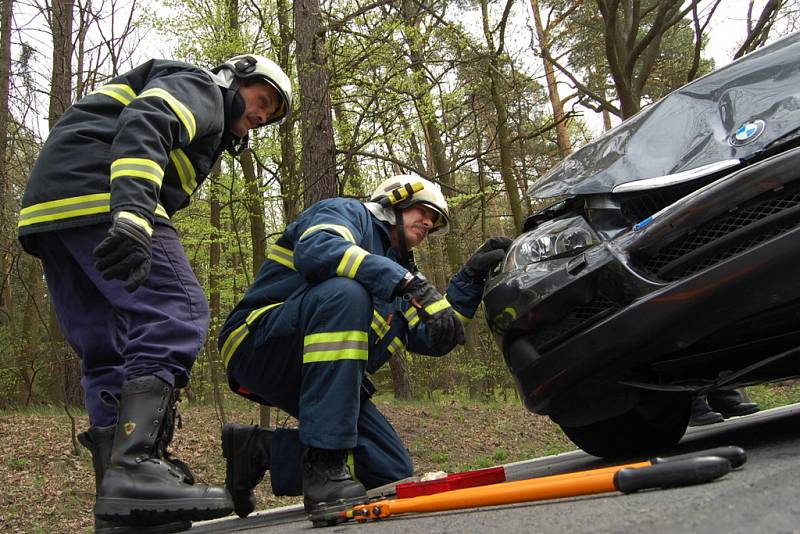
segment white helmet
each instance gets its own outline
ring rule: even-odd
[[[273,61],[263,56],[251,54],[245,54],[232,57],[214,69],[214,73],[224,68],[229,69],[238,79],[256,78],[269,84],[275,88],[281,98],[281,104],[275,116],[270,119],[266,124],[283,123],[291,111],[292,105],[292,89],[290,80],[281,68]]]
[[[367,207],[371,208],[370,203],[378,204],[382,209],[379,214],[377,209],[370,209],[379,219],[395,224],[394,212],[391,208],[397,207],[403,209],[418,203],[423,203],[437,212],[440,216],[428,234],[442,235],[449,230],[449,210],[448,205],[438,185],[417,175],[396,175],[381,182],[371,195]]]

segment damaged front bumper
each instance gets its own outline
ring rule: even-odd
[[[611,239],[571,257],[535,263],[501,273],[488,282],[484,297],[489,322],[529,410],[576,424],[573,414],[582,413],[580,424],[623,412],[637,401],[633,386],[656,389],[677,384],[696,384],[697,390],[719,379],[720,373],[732,373],[800,345],[799,280],[795,273],[800,256],[800,149],[793,149],[748,166],[706,185]],[[714,339],[734,336],[751,324],[770,320],[774,314],[786,322],[768,332],[771,343],[757,343],[743,335],[741,339]],[[797,374],[784,361],[763,374]],[[738,344],[751,347],[732,355],[721,348]]]

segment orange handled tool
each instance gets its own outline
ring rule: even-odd
[[[361,522],[371,519],[380,519],[399,514],[415,512],[431,512],[561,498],[617,491],[629,493],[643,489],[676,487],[707,482],[725,475],[731,470],[731,461],[717,456],[693,456],[660,464],[644,463],[643,467],[617,467],[531,479],[449,491],[437,494],[406,499],[384,500],[358,506],[342,511],[320,512],[312,514],[310,518],[315,527],[336,524],[353,518]]]
[[[444,478],[427,481],[401,483],[396,485],[395,490],[397,498],[408,498],[438,493],[451,490],[503,482],[507,481],[505,468],[503,466],[452,474]],[[604,473],[612,473],[624,468],[637,468],[703,456],[717,456],[727,459],[734,470],[746,462],[746,453],[741,447],[733,446],[724,446],[668,457],[655,457],[644,461],[588,470],[573,472],[550,476],[558,476],[564,479]]]

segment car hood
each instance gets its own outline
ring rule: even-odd
[[[717,70],[673,92],[567,157],[535,182],[527,193],[535,198],[611,192],[619,186],[637,181],[674,175],[678,173],[702,174],[704,169],[715,170],[757,157],[760,152],[792,136],[800,126],[800,33],[795,33]],[[734,138],[740,128],[739,139]]]

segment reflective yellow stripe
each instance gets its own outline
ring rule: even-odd
[[[170,218],[165,209],[159,202],[156,206],[155,211],[155,215],[158,216],[165,218],[169,220]]]
[[[180,180],[182,189],[189,195],[191,195],[197,187],[196,176],[196,172],[191,162],[182,149],[175,149],[169,153],[170,159],[175,167]]]
[[[351,245],[345,252],[337,268],[336,272],[338,276],[344,276],[353,279],[355,279],[357,271],[365,257],[369,255],[368,252],[356,245]]]
[[[420,320],[418,314],[417,309],[412,306],[410,306],[404,313],[410,327],[412,327],[421,321]]]
[[[110,212],[110,193],[97,193],[39,203],[22,209],[19,216],[18,228],[34,224],[59,220],[76,217]],[[155,215],[170,219],[164,207],[159,203],[155,210]]]
[[[111,181],[121,177],[135,177],[145,179],[156,183],[160,188],[163,181],[164,171],[156,161],[143,158],[126,158],[117,159],[111,163]]]
[[[299,240],[303,239],[309,234],[321,230],[326,229],[330,229],[334,231],[340,235],[346,240],[355,244],[355,240],[350,230],[346,227],[341,225],[329,224],[320,224],[309,227],[300,237]]]
[[[457,311],[454,307],[453,310],[455,313],[457,317],[462,324],[462,325],[466,326],[471,322],[472,318],[466,316]]]
[[[376,334],[379,340],[383,338],[390,330],[390,326],[387,322],[377,311],[378,310],[373,310],[373,319],[371,325],[371,327]]]
[[[394,337],[387,347],[388,351],[393,355],[399,351],[403,351],[405,348],[405,344],[398,337]]]
[[[355,330],[353,331],[327,332],[306,335],[304,339],[303,364],[328,361],[351,360],[368,360],[368,332]]]
[[[444,298],[423,308],[428,314],[433,315],[447,308],[451,307],[449,302]]]
[[[150,88],[139,94],[137,98],[157,97],[162,99],[167,103],[186,129],[190,141],[194,138],[196,131],[196,121],[191,111],[167,91],[160,88]]]
[[[229,334],[222,347],[221,354],[226,368],[230,359],[249,333],[249,326],[253,324],[258,318],[266,312],[284,303],[279,302],[260,308],[254,310],[249,314],[244,323],[235,329]]]
[[[293,262],[293,250],[275,244],[270,247],[271,248],[266,258],[275,261],[291,269],[296,271]]]
[[[20,212],[18,226],[22,227],[43,222],[54,221],[69,218],[110,212],[110,193],[98,193],[50,201],[33,205],[23,208]]]
[[[136,94],[131,87],[125,84],[107,84],[90,93],[91,94],[102,94],[115,99],[126,106],[136,97]]]
[[[454,307],[450,304],[454,312],[459,320],[462,324],[462,325],[467,326],[471,321],[473,319],[462,314]],[[445,295],[445,299],[447,299],[447,295]],[[449,299],[448,302],[449,304]]]
[[[148,221],[134,213],[125,211],[119,211],[121,212],[115,213],[115,217],[125,219],[130,221],[136,224],[145,230],[146,233],[150,236],[152,236],[153,231],[152,227]]]

